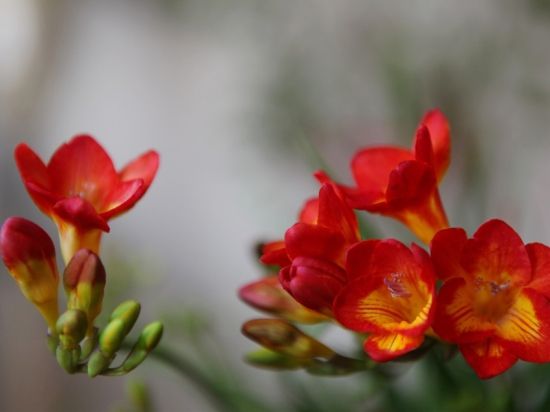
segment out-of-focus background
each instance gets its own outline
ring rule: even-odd
[[[54,236],[54,225],[36,210],[21,183],[12,158],[13,147],[24,140],[47,160],[59,144],[80,132],[91,133],[103,144],[119,167],[147,149],[156,148],[162,155],[161,169],[150,191],[131,212],[114,221],[102,247],[109,276],[106,310],[125,298],[136,297],[143,303],[142,323],[159,318],[167,320],[165,342],[185,349],[195,334],[208,334],[209,356],[216,357],[227,375],[245,384],[262,402],[282,405],[293,400],[288,385],[294,381],[312,398],[324,391],[336,391],[364,408],[356,378],[307,378],[300,373],[283,375],[251,368],[240,360],[254,346],[239,333],[241,322],[257,315],[236,298],[237,287],[261,275],[252,250],[256,241],[281,237],[305,199],[315,194],[318,187],[310,175],[322,158],[340,180],[349,181],[348,160],[359,147],[377,143],[409,145],[416,124],[425,110],[439,106],[451,120],[453,139],[453,162],[441,190],[451,223],[472,230],[489,217],[504,217],[528,241],[550,242],[550,161],[550,2],[544,0],[479,2],[311,0],[160,0],[80,1],[0,0],[0,220],[19,214],[40,223]],[[126,407],[125,379],[66,376],[46,348],[43,322],[2,267],[0,279],[0,411],[108,411]],[[133,374],[149,385],[156,411],[211,411],[213,407],[193,385],[150,360]],[[412,239],[399,225],[382,217],[368,217],[368,222],[386,236]],[[331,410],[328,402],[317,410]]]

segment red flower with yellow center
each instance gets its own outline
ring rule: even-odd
[[[433,260],[438,276],[445,281],[438,295],[438,307],[433,326],[436,333],[446,340],[457,344],[466,360],[480,378],[490,378],[507,370],[519,359],[538,363],[550,361],[550,248],[538,243],[524,244],[516,232],[501,220],[490,220],[481,226],[470,240],[462,229],[454,228],[441,231],[434,237],[431,247]]]
[[[292,226],[285,234],[284,247],[288,258],[291,263],[285,266],[280,270],[279,277],[282,286],[299,302],[306,307],[331,316],[333,299],[347,281],[347,276],[344,269],[345,253],[348,247],[359,240],[358,226],[354,212],[346,203],[335,186],[328,183],[322,186],[319,192],[318,202],[310,201],[300,216],[301,221]]]
[[[396,239],[362,241],[348,250],[346,268],[350,280],[336,298],[333,311],[336,319],[348,329],[369,334],[364,343],[364,350],[373,360],[381,362],[388,361],[416,349],[422,344],[426,330],[430,327],[434,311],[434,292],[435,278],[429,257],[425,251],[413,244],[411,250]]]
[[[406,225],[427,245],[438,230],[449,226],[439,195],[438,184],[442,179],[448,167],[450,159],[450,132],[447,120],[439,110],[432,110],[424,116],[417,130],[412,150],[390,146],[373,147],[360,150],[353,158],[351,164],[352,173],[357,186],[352,188],[341,186],[349,201],[350,205],[354,208],[382,214],[397,219]],[[317,176],[322,180],[329,179],[321,172]]]
[[[78,249],[87,248],[98,254],[101,233],[109,231],[108,220],[123,213],[132,207],[145,193],[153,180],[159,165],[159,157],[155,151],[148,151],[117,172],[110,157],[100,145],[90,136],[81,135],[62,145],[53,155],[47,165],[43,162],[31,148],[25,144],[19,144],[15,150],[15,159],[25,186],[33,200],[40,210],[54,220],[59,229],[63,256],[66,264]]]

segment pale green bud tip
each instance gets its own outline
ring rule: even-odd
[[[71,348],[77,345],[85,336],[87,329],[87,318],[85,313],[79,310],[73,309],[69,309],[60,316],[56,324],[56,329],[57,333],[60,337],[60,340],[65,347]]]
[[[109,322],[109,323],[101,333],[99,340],[99,345],[100,349],[106,356],[110,356],[114,354],[120,347],[127,333],[126,326],[125,322],[121,319],[117,319],[115,318]]]
[[[143,330],[140,337],[140,340],[143,340],[143,348],[148,352],[152,351],[156,347],[160,341],[162,337],[163,333],[163,325],[160,321],[156,321],[147,325]]]
[[[135,323],[139,315],[141,307],[139,302],[133,300],[129,300],[122,303],[115,308],[110,317],[110,321],[117,319],[121,320],[125,324],[126,330],[126,334],[131,330]]]

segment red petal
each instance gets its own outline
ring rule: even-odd
[[[475,291],[472,285],[463,278],[451,278],[445,282],[441,288],[437,297],[437,304],[435,316],[433,324],[434,331],[444,340],[454,343],[467,343],[478,342],[494,334],[496,327],[494,323],[480,318],[474,313]]]
[[[302,223],[317,224],[319,213],[319,200],[318,197],[307,200],[304,205],[298,216],[298,221]]]
[[[422,334],[410,336],[397,333],[393,333],[389,334],[375,334],[366,339],[364,343],[364,350],[375,362],[384,362],[389,361],[413,350],[417,348],[422,344],[424,337]]]
[[[433,150],[434,166],[438,181],[441,181],[450,163],[450,146],[451,142],[450,137],[450,129],[449,124],[446,118],[440,110],[435,109],[426,113],[422,119],[421,124],[425,125],[429,130]]]
[[[517,297],[513,305],[503,319],[499,321],[498,326],[497,335],[502,338],[502,344],[508,348],[513,353],[522,360],[541,363],[550,361],[550,302],[544,296],[529,288],[525,288]]]
[[[479,378],[486,379],[493,377],[502,373],[511,367],[517,361],[517,357],[505,348],[498,338],[489,338],[480,342],[460,345],[460,349],[466,361],[475,371]]]
[[[413,160],[400,163],[391,173],[390,175],[386,193],[386,199],[391,209],[398,209],[408,207],[425,202],[428,197],[436,188],[436,181],[431,167],[425,163]]]
[[[55,204],[53,209],[57,216],[82,231],[86,231],[92,229],[99,229],[106,232],[109,232],[109,227],[106,221],[99,215],[97,213],[92,205],[85,200],[79,197],[74,197],[70,198],[64,199]]]
[[[531,280],[532,270],[528,254],[522,240],[512,228],[502,221],[494,219],[485,223],[477,230],[472,239],[468,240],[464,246],[461,260],[461,264],[471,277],[480,277],[485,281],[489,281],[501,284],[508,282],[513,282],[511,286],[527,284]]]
[[[358,243],[349,248],[346,255],[346,270],[350,279],[366,275],[370,272],[371,258],[373,251],[380,241],[381,240],[366,240]]]
[[[268,242],[262,246],[262,255],[260,260],[263,264],[270,265],[276,265],[282,267],[289,265],[291,262],[288,256],[285,245],[284,241],[280,240],[281,241]]]
[[[432,144],[430,134],[428,129],[425,125],[421,124],[417,129],[413,148],[415,159],[421,161],[434,168],[434,158]]]
[[[401,148],[393,147],[377,147],[360,150],[354,157],[351,164],[352,173],[359,188],[362,191],[378,193],[384,193],[389,181],[390,173],[402,162],[413,159],[413,154],[409,151]]]
[[[151,184],[157,172],[159,165],[159,156],[157,152],[153,150],[150,150],[129,163],[120,171],[118,175],[121,181],[128,181],[138,179],[144,180],[144,194]]]
[[[99,210],[103,205],[107,197],[116,186],[119,180],[110,157],[105,151],[92,137],[85,135],[80,135],[65,143],[55,152],[47,166],[51,181],[53,191],[66,197],[80,196]]]
[[[345,243],[341,234],[333,230],[320,226],[301,223],[297,223],[285,232],[285,242],[287,253],[291,259],[300,256],[314,257],[325,260],[336,260],[342,255]]]
[[[357,220],[353,211],[348,205],[337,193],[335,187],[327,183],[322,186],[319,192],[319,213],[318,224],[335,230],[343,235],[347,243],[356,243],[359,239],[359,234]]]
[[[446,279],[454,277],[469,277],[460,264],[460,260],[462,252],[467,240],[467,234],[462,228],[450,228],[444,229],[436,233],[431,242],[431,254],[436,274],[441,279]]]
[[[3,261],[9,269],[20,263],[25,264],[32,260],[53,260],[55,263],[55,248],[53,242],[47,233],[41,227],[26,219],[18,217],[10,217],[4,223],[0,231],[0,249]]]
[[[106,197],[105,202],[102,206],[100,215],[106,221],[123,213],[133,207],[138,200],[142,197],[146,189],[142,179],[120,182],[115,189]]]
[[[535,290],[550,299],[550,248],[540,243],[531,243],[526,245],[527,250],[533,270],[533,277],[531,281],[528,285],[528,287]]]
[[[51,186],[47,169],[44,163],[30,147],[25,144],[19,144],[16,148],[14,154],[17,166],[23,181],[32,199],[42,212],[49,214],[53,205],[52,201]]]

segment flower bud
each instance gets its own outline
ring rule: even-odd
[[[73,349],[79,346],[80,341],[84,338],[87,330],[87,319],[85,314],[83,311],[74,309],[69,309],[60,316],[56,324],[56,330],[59,336],[61,346],[67,349]]]
[[[101,311],[106,280],[106,275],[104,267],[99,257],[93,252],[87,249],[80,249],[74,255],[70,261],[64,272],[63,279],[64,285],[68,300],[67,305],[69,309],[77,309],[82,311],[87,315],[88,329],[88,335],[93,335],[94,321]]]
[[[248,284],[242,287],[239,291],[239,296],[244,302],[257,309],[293,322],[308,324],[312,324],[327,321],[327,317],[319,313],[309,309],[299,303],[286,291],[282,287],[277,276],[271,276]]]
[[[112,312],[110,317],[110,321],[115,319],[119,319],[125,326],[125,334],[129,333],[136,321],[139,315],[141,307],[139,302],[132,300],[128,300],[118,305]]]
[[[245,361],[257,367],[260,367],[278,370],[288,370],[299,369],[310,364],[311,360],[307,359],[291,357],[270,350],[265,348],[261,348],[253,352],[248,353],[245,357]]]
[[[118,318],[110,321],[101,333],[99,340],[99,346],[100,350],[105,356],[109,357],[115,354],[118,350],[127,334],[126,329],[126,325],[122,320]]]
[[[256,319],[246,322],[242,327],[242,333],[250,339],[271,350],[291,357],[310,359],[313,358],[330,358],[335,353],[329,348],[310,336],[305,334],[300,330],[291,324],[281,319]]]
[[[57,318],[59,314],[58,309],[58,287],[59,277],[56,264],[54,244],[48,234],[36,224],[28,220],[17,217],[12,217],[6,220],[0,231],[0,249],[4,263],[11,275],[16,281],[25,297],[35,305],[45,319],[50,329],[54,331]]]
[[[163,326],[161,322],[156,321],[146,326],[141,333],[139,338],[127,358],[122,365],[122,369],[126,372],[133,370],[143,362],[147,356],[159,343],[163,333]]]

